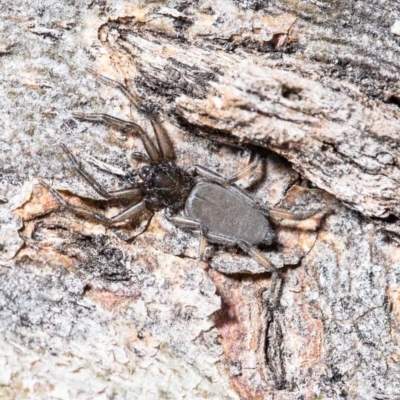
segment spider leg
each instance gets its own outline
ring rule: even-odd
[[[207,238],[202,232],[200,235],[199,246],[198,255],[198,259],[199,261],[203,260],[205,251],[207,244]]]
[[[140,102],[139,104],[139,99],[137,95],[129,90],[127,86],[120,82],[109,78],[99,74],[92,69],[90,68],[85,69],[90,73],[100,82],[111,87],[113,87],[121,91],[126,97],[135,107],[135,108],[139,108]]]
[[[228,178],[227,179],[230,184],[232,184],[239,180],[243,179],[248,176],[251,176],[257,168],[260,163],[260,159],[256,156],[255,160],[246,168],[234,175]]]
[[[139,216],[146,208],[146,200],[144,199],[134,203],[111,218],[108,218],[101,214],[93,212],[84,208],[75,206],[66,201],[60,194],[58,191],[50,187],[48,184],[41,180],[39,180],[40,184],[44,187],[50,191],[50,192],[59,203],[63,207],[74,214],[82,216],[86,218],[98,221],[106,225],[111,225],[115,223],[121,222],[125,220],[134,218]]]
[[[96,192],[106,199],[132,199],[142,197],[142,191],[139,187],[135,187],[113,191],[108,191],[93,177],[85,170],[81,164],[71,152],[65,144],[61,144],[62,149],[67,155],[72,164],[75,169]]]
[[[196,220],[189,218],[185,216],[172,216],[170,212],[166,210],[164,214],[167,220],[178,227],[182,229],[187,229],[192,230],[201,229],[201,223]]]
[[[130,158],[139,162],[141,162],[147,164],[151,164],[151,161],[147,155],[141,152],[140,152],[135,151],[130,153],[129,158]]]
[[[207,230],[203,228],[199,222],[190,218],[182,216],[173,216],[166,210],[165,215],[166,219],[173,224],[183,229],[189,229],[194,233],[198,233],[200,239],[199,243],[198,258],[199,262],[203,259],[207,243]]]
[[[277,273],[277,269],[273,263],[256,247],[249,244],[243,241],[240,241],[237,243],[240,248],[254,259],[260,264],[267,268],[268,272],[272,272],[272,274]]]
[[[271,271],[271,276],[270,299],[271,309],[276,309],[278,305],[279,301],[279,291],[280,283],[278,284],[281,280],[278,271],[276,267],[258,248],[251,245],[242,241],[238,242],[239,247],[260,264],[267,268],[270,273]],[[277,292],[277,287],[279,288]]]
[[[146,116],[147,116],[151,123],[156,137],[157,143],[163,159],[174,159],[175,157],[174,149],[169,137],[165,129],[160,122],[158,117],[151,114],[153,113],[146,112]],[[140,98],[136,93],[129,89],[126,85],[121,82],[114,80],[104,76],[97,73],[91,69],[86,70],[93,75],[98,81],[104,84],[115,88],[122,92],[125,96],[135,108],[139,111],[143,112],[140,106]]]
[[[300,221],[308,219],[315,215],[316,215],[323,211],[327,210],[323,209],[316,211],[315,210],[311,211],[307,211],[293,212],[285,210],[279,209],[271,209],[269,213],[270,217],[289,220]]]
[[[156,138],[159,148],[164,159],[171,159],[171,160],[175,159],[175,154],[173,145],[164,127],[158,117],[153,115],[147,114],[148,117],[152,125]]]
[[[141,127],[137,124],[131,121],[125,120],[112,116],[108,114],[100,113],[92,113],[72,112],[72,117],[87,121],[98,122],[103,122],[112,126],[122,129],[126,129],[132,131],[136,133],[143,134],[145,133]]]
[[[233,240],[223,235],[215,234],[208,232],[204,227],[200,227],[200,228],[201,229],[192,231],[193,233],[197,233],[198,234],[200,238],[199,247],[199,260],[202,260],[204,255],[205,249],[208,241],[213,242],[211,243],[216,243],[229,246],[235,246],[237,243]]]
[[[125,178],[128,176],[128,173],[122,169],[110,164],[104,162],[94,157],[89,154],[84,154],[84,159],[91,164],[104,171],[109,173],[120,177]]]
[[[123,120],[107,114],[101,113],[89,113],[75,112],[72,113],[73,117],[86,121],[101,122],[106,123],[112,126],[122,129],[127,129],[134,133],[138,134],[145,148],[147,153],[152,161],[157,162],[161,161],[162,159],[160,152],[148,136],[146,132],[137,124],[131,121]]]
[[[192,233],[196,233],[210,241],[213,242],[230,246],[238,245],[236,241],[230,238],[223,235],[211,233],[204,227],[203,227],[199,221],[190,218],[185,216],[171,216],[170,212],[166,210],[165,215],[167,220],[182,229],[189,229]]]
[[[225,177],[203,166],[196,164],[188,168],[188,172],[193,174],[194,173],[210,180],[217,183],[224,185],[232,184],[239,180],[251,175],[255,170],[259,164],[260,160],[257,156],[256,159],[247,167],[238,173],[230,177]]]
[[[284,366],[281,346],[283,338],[279,317],[276,313],[279,307],[280,298],[283,279],[279,277],[278,270],[274,265],[259,249],[244,242],[239,242],[238,245],[253,258],[258,262],[268,268],[270,268],[271,273],[271,283],[268,296],[265,300],[265,309],[264,313],[265,323],[265,328],[264,351],[266,363],[271,371],[276,386],[283,387],[285,382]]]

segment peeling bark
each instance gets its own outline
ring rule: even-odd
[[[141,78],[136,78],[136,84],[149,88],[175,100],[177,112],[191,124],[221,135],[232,135],[231,142],[250,143],[268,148],[286,157],[303,176],[367,216],[382,217],[399,214],[398,202],[399,188],[398,120],[400,115],[398,108],[367,97],[357,87],[346,82],[324,82],[325,86],[313,80],[299,78],[298,74],[271,69],[272,63],[260,48],[255,55],[248,42],[256,40],[260,34],[241,33],[242,26],[214,23],[207,34],[196,25],[203,23],[199,17],[188,20],[184,26],[179,25],[182,15],[156,10],[138,24],[136,18],[125,20],[123,24],[111,23],[102,27],[100,37],[112,52],[133,59]],[[281,18],[280,26],[268,26],[258,13],[247,13],[244,18],[248,24],[263,26],[263,34],[267,37],[276,35],[275,30],[287,32],[285,38],[274,44],[262,41],[270,49],[285,51],[294,40],[293,34],[295,18]],[[235,46],[242,46],[240,52],[232,52],[231,41],[235,31],[238,37],[234,39]]]

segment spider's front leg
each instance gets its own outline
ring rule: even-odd
[[[76,112],[72,113],[72,116],[81,120],[95,122],[102,122],[121,129],[128,130],[133,133],[138,134],[145,148],[147,153],[152,161],[159,162],[163,159],[159,151],[155,145],[148,136],[146,132],[137,124],[131,121],[123,120],[119,118],[106,114],[102,113],[89,113]]]
[[[144,109],[141,105],[141,100],[138,94],[131,90],[128,86],[121,82],[109,78],[99,74],[91,69],[87,69],[98,81],[106,85],[113,87],[122,92],[129,101],[138,111],[146,116],[151,123],[156,139],[158,147],[155,145],[144,130],[137,124],[133,122],[120,119],[107,114],[97,113],[74,113],[73,115],[77,118],[90,121],[101,121],[120,128],[129,130],[139,134],[147,153],[152,161],[157,162],[167,159],[173,160],[175,156],[173,145],[168,135],[159,118],[154,112]]]

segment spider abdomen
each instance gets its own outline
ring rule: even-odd
[[[199,221],[202,226],[211,234],[219,236],[223,236],[235,242],[243,241],[251,245],[257,245],[261,243],[270,244],[274,240],[275,235],[271,226],[267,218],[259,211],[241,197],[228,189],[217,184],[205,182],[198,184],[193,188],[188,197],[185,206],[186,215],[190,218]]]

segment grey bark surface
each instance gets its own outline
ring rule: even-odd
[[[400,10],[396,1],[374,2],[251,1],[147,2],[102,1],[40,2],[3,0],[0,4],[0,109],[0,397],[6,399],[317,399],[400,399],[400,342],[399,163],[399,102]],[[105,125],[79,121],[71,117],[72,111],[103,112],[138,122],[151,133],[150,124],[117,90],[97,84],[87,67],[136,89],[147,106],[158,110],[175,146],[180,166],[200,164],[229,177],[248,165],[250,151],[264,161],[254,175],[240,184],[266,205],[299,212],[314,210],[317,214],[306,221],[272,220],[277,236],[276,244],[261,250],[280,270],[283,280],[279,308],[268,314],[270,275],[265,268],[237,249],[207,245],[207,262],[197,262],[198,238],[169,224],[162,212],[146,212],[139,220],[108,227],[68,214],[38,182],[38,177],[53,185],[72,203],[113,216],[124,206],[120,202],[104,201],[73,172],[58,144],[65,142],[102,184],[114,190],[128,183],[89,164],[91,156],[124,170],[132,170],[126,154],[135,149],[144,150],[138,138]]]

